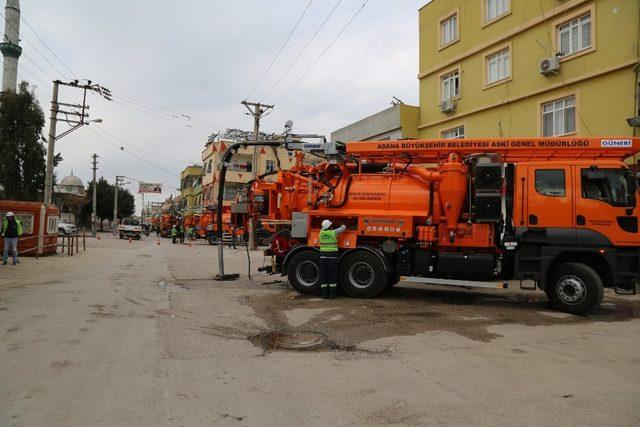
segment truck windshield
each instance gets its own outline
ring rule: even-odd
[[[137,220],[129,219],[124,219],[123,222],[124,225],[139,226],[139,222]]]
[[[583,198],[588,199],[600,200],[613,206],[624,207],[635,207],[636,201],[635,197],[636,189],[636,185],[635,180],[627,168],[600,168],[594,169],[581,169],[582,195]]]

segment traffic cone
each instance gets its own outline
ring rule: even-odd
[[[132,239],[130,237],[128,240],[130,244],[132,243]]]
[[[100,235],[96,235],[97,240],[101,240],[101,239]]]
[[[189,241],[188,246],[191,247],[192,247],[192,243],[193,242]]]
[[[160,239],[157,240],[157,244],[159,247],[160,243]]]

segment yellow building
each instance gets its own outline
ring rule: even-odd
[[[639,24],[640,0],[433,0],[419,10],[419,38],[420,122],[418,126],[420,138],[568,136],[632,136],[635,130],[625,120],[638,115],[635,96],[638,78]]]
[[[202,158],[204,166],[202,180],[203,206],[212,206],[217,204],[219,168],[221,158],[227,147],[234,142],[226,140],[220,140],[213,142],[208,142],[202,152]],[[252,161],[253,147],[240,148],[233,157],[227,169],[225,181],[225,191],[223,204],[229,207],[236,199],[236,194],[254,178]],[[281,169],[289,169],[294,163],[294,158],[285,150],[281,148],[274,149],[270,147],[258,148],[258,175],[277,170],[279,160]],[[265,178],[274,181],[275,177]]]
[[[181,173],[181,208],[192,211],[196,211],[200,209],[202,205],[202,185],[203,167],[199,165],[193,165],[191,166],[187,166]]]

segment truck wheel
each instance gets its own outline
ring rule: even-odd
[[[319,254],[315,251],[309,250],[305,250],[293,256],[289,262],[287,268],[287,273],[289,282],[299,293],[307,295],[317,295],[320,291],[320,279],[319,275],[320,269],[320,265]]]
[[[217,238],[215,234],[214,233],[210,233],[208,236],[208,243],[211,245],[216,245],[217,243]]]
[[[554,268],[545,287],[545,292],[552,306],[559,310],[569,313],[579,315],[585,314],[599,307],[603,299],[604,290],[602,280],[595,270],[588,266],[580,263],[565,263]]]
[[[339,267],[339,284],[348,296],[356,298],[373,298],[389,286],[389,277],[381,260],[375,255],[369,252],[359,251],[346,256]]]

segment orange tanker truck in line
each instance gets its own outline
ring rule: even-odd
[[[198,222],[194,225],[196,229],[197,238],[207,239],[209,244],[213,245],[217,244],[218,240],[217,234],[218,230],[216,219],[217,208],[213,207],[206,210],[196,218],[198,218]],[[223,232],[229,235],[232,235],[232,228],[234,228],[237,240],[244,240],[244,225],[234,217],[229,206],[223,206],[222,216]]]
[[[542,138],[426,140],[332,143],[322,145],[324,161],[315,167],[303,164],[304,153],[296,152],[297,164],[289,171],[279,171],[277,183],[253,182],[249,197],[253,214],[289,222],[289,228],[275,235],[268,253],[274,258],[268,272],[285,274],[293,287],[305,295],[320,292],[318,237],[322,220],[329,219],[336,225],[344,224],[348,229],[339,236],[339,286],[351,297],[372,298],[402,279],[425,283],[504,288],[510,279],[533,280],[557,309],[581,315],[595,308],[602,302],[604,286],[634,294],[640,275],[640,235],[638,227],[637,182],[623,160],[640,152],[640,139],[626,138]]]

